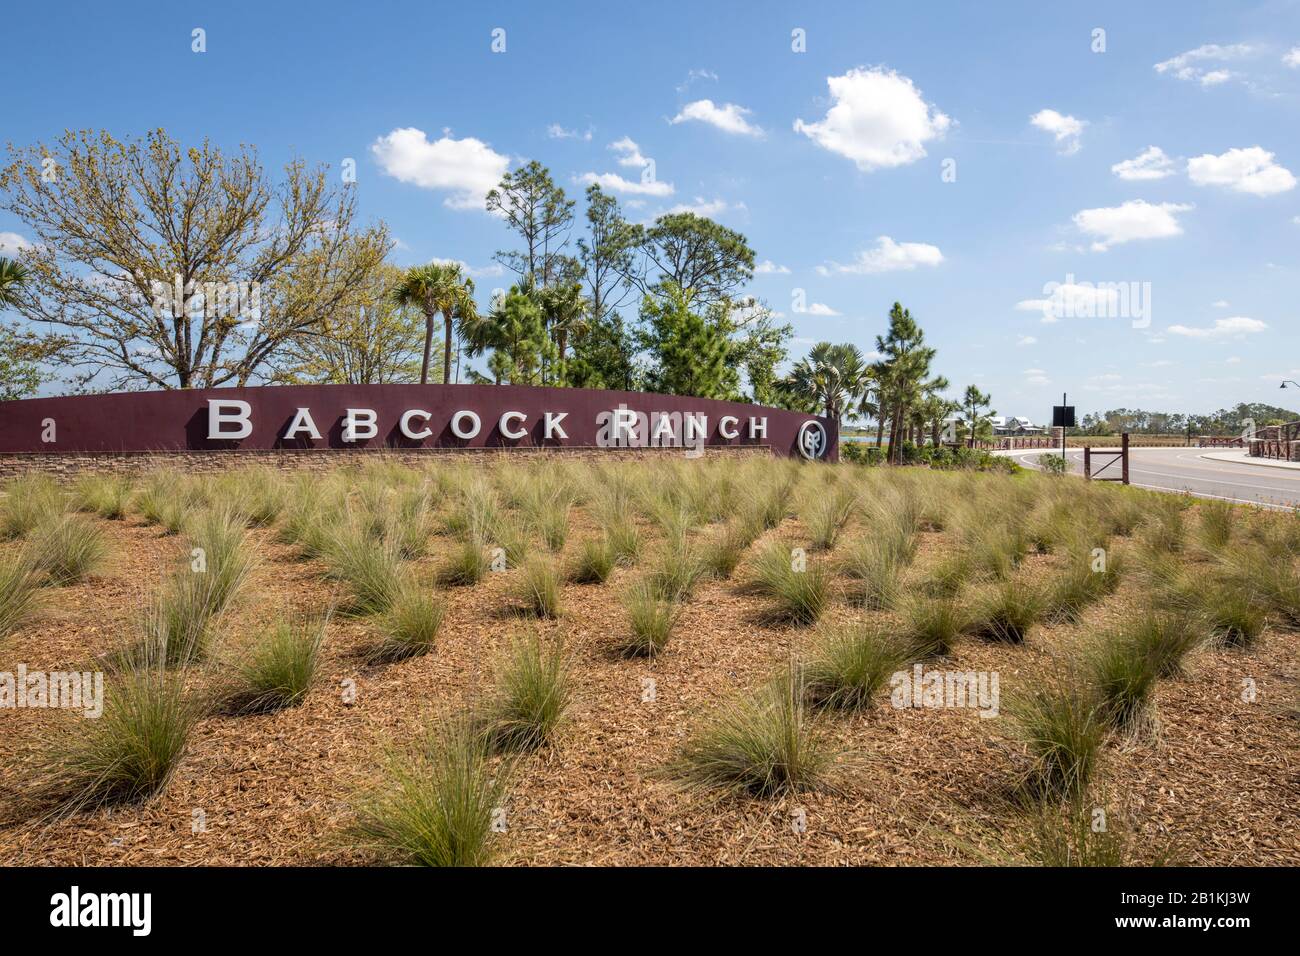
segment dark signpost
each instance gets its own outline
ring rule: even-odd
[[[1053,407],[1052,427],[1061,427],[1061,456],[1064,464],[1066,458],[1066,447],[1065,428],[1076,427],[1075,408],[1067,404],[1067,395],[1063,393],[1062,405]]]

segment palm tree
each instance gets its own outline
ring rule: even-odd
[[[582,331],[586,326],[588,303],[582,293],[582,286],[578,283],[554,284],[539,290],[538,299],[548,328],[558,349],[558,364],[562,370],[566,356],[567,342],[570,334]]]
[[[922,399],[913,405],[910,411],[911,436],[913,444],[922,445],[928,432],[932,444],[938,445],[942,419],[957,407],[956,404],[942,397],[939,392],[948,388],[950,383],[944,376],[938,376],[924,384]]]
[[[870,374],[859,348],[850,344],[834,345],[828,342],[820,342],[813,346],[808,355],[795,364],[787,381],[787,388],[795,397],[821,406],[825,411],[825,415],[838,426],[844,414],[855,403],[861,403],[870,381]]]
[[[30,270],[21,263],[4,257],[0,257],[0,308],[14,305],[18,300],[18,292],[27,282],[30,278]]]
[[[931,444],[936,447],[941,443],[944,424],[948,417],[961,410],[960,403],[943,397],[939,395],[932,395],[927,401],[927,419],[929,424]]]
[[[463,326],[471,324],[477,319],[477,309],[473,298],[474,288],[473,280],[464,276],[460,263],[434,263],[410,268],[392,291],[393,300],[398,305],[418,307],[426,317],[426,330],[420,384],[427,384],[435,317],[439,314],[443,316],[445,328],[443,383],[450,382],[453,344],[453,320],[459,320]]]

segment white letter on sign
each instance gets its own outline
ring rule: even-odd
[[[569,436],[561,426],[562,420],[566,417],[568,413],[558,413],[546,412],[544,416],[544,433],[545,439],[551,439],[557,437],[562,440],[567,440]]]
[[[719,421],[719,433],[723,439],[732,440],[738,437],[738,432],[735,427],[738,425],[738,419],[733,416],[723,416]]]
[[[703,443],[707,436],[707,415],[696,413],[688,413],[685,417],[686,432],[685,439],[686,444],[693,447],[697,443]]]
[[[455,413],[451,421],[451,428],[454,435],[462,439],[471,439],[477,436],[481,429],[481,420],[475,412],[468,410],[462,410]],[[467,420],[471,423],[468,430],[461,425],[463,420]]]
[[[285,440],[297,437],[299,432],[305,432],[311,439],[320,439],[321,437],[308,408],[298,408],[294,418],[284,435]]]
[[[250,419],[251,407],[249,403],[241,400],[208,400],[209,420],[208,439],[240,439],[248,437],[253,432]],[[225,425],[236,426],[231,430],[223,430]]]
[[[505,438],[518,440],[526,437],[527,432],[526,428],[521,427],[516,430],[512,429],[510,423],[514,421],[518,421],[522,423],[527,417],[524,413],[516,411],[507,411],[501,415],[499,422],[499,429],[501,433]]]
[[[411,429],[411,420],[418,417],[426,422],[432,416],[430,412],[416,409],[407,411],[401,416],[399,427],[403,436],[412,440],[419,440],[432,436],[432,431],[427,426],[418,432]]]
[[[343,442],[352,442],[373,438],[377,435],[377,413],[371,409],[360,409],[348,408],[346,414],[342,437]]]

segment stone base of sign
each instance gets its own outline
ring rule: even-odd
[[[706,458],[771,457],[771,448],[765,444],[727,447],[711,446],[692,454],[679,447],[649,448],[610,448],[581,446],[534,448],[339,450],[261,450],[86,453],[0,454],[0,480],[30,474],[45,474],[57,479],[89,474],[137,475],[168,468],[184,474],[212,474],[242,467],[264,466],[293,471],[321,471],[379,461],[415,465],[450,459],[490,462],[540,457],[611,460],[652,460]]]

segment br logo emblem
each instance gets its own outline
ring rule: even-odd
[[[805,459],[814,460],[820,458],[825,454],[827,447],[827,436],[824,426],[816,420],[810,420],[803,423],[799,430],[797,438],[797,444],[799,452]]]

